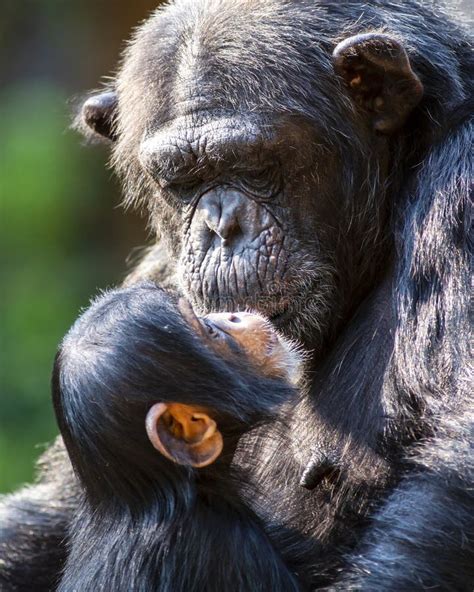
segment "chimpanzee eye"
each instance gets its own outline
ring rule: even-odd
[[[200,180],[193,178],[187,178],[189,179],[177,180],[173,181],[161,180],[159,184],[163,190],[169,191],[175,194],[179,194],[181,198],[185,198],[194,193],[197,189],[200,184]]]
[[[239,180],[251,193],[255,193],[264,197],[270,197],[278,192],[278,185],[279,187],[278,176],[272,167],[263,167],[261,168],[244,172],[239,175]]]
[[[265,168],[255,170],[246,172],[243,174],[241,176],[243,182],[257,189],[268,186],[270,175],[269,170]]]
[[[221,335],[219,330],[209,322],[208,321],[204,321],[204,322],[206,329],[208,335],[214,339],[219,338]]]

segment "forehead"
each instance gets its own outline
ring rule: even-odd
[[[194,0],[177,2],[158,12],[138,30],[127,51],[118,80],[119,95],[128,105],[153,104],[155,116],[162,122],[197,111],[252,112],[289,112],[305,114],[316,102],[324,112],[325,105],[333,104],[334,90],[334,77],[331,66],[329,45],[322,35],[316,33],[314,19],[308,10],[302,11],[286,2],[255,2],[239,0],[217,2]]]

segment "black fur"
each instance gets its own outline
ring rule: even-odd
[[[80,491],[62,441],[59,437],[55,444],[43,455],[38,464],[40,475],[36,483],[10,495],[3,496],[0,506],[0,591],[11,592],[31,590],[33,580],[37,590],[55,590],[67,556],[66,534],[80,499]]]
[[[109,293],[98,300],[77,322],[64,341],[57,356],[53,378],[53,397],[60,427],[70,457],[84,487],[85,495],[71,529],[69,556],[59,590],[65,592],[76,590],[118,591],[155,590],[166,592],[267,590],[271,592],[301,590],[295,576],[285,565],[256,516],[241,498],[238,485],[247,481],[237,466],[231,466],[234,451],[240,437],[263,422],[276,418],[276,410],[295,396],[294,390],[282,380],[265,378],[251,367],[243,354],[234,359],[217,356],[190,328],[165,293],[150,284]],[[198,470],[178,465],[165,458],[152,447],[145,432],[145,415],[155,402],[198,405],[211,410],[224,437],[224,451],[213,465]]]
[[[302,148],[281,163],[288,186],[298,165],[305,164],[312,172],[286,194],[272,197],[286,231],[299,232],[289,267],[298,293],[288,290],[293,309],[287,318],[275,319],[289,335],[302,337],[315,353],[311,369],[311,393],[296,406],[291,425],[277,437],[289,455],[276,455],[264,432],[246,444],[260,461],[253,465],[251,453],[238,459],[247,476],[253,504],[263,523],[278,523],[274,541],[288,565],[308,564],[312,589],[387,591],[436,589],[471,591],[474,586],[474,492],[469,323],[472,263],[472,100],[474,73],[470,36],[441,2],[417,1],[335,2],[269,0],[257,3],[199,1],[176,1],[138,31],[112,91],[118,90],[118,116],[114,121],[114,161],[124,179],[128,202],[147,203],[153,223],[163,238],[133,277],[156,276],[164,270],[203,309],[252,304],[265,310],[265,300],[247,301],[228,289],[209,294],[183,276],[182,244],[190,222],[183,212],[187,188],[167,194],[139,161],[139,146],[145,134],[163,129],[185,103],[179,93],[191,88],[194,75],[203,94],[210,93],[216,104],[251,126],[257,113],[296,113],[310,123],[311,132]],[[349,90],[334,72],[331,56],[337,44],[353,34],[385,33],[403,46],[425,92],[402,128],[384,137],[372,131],[369,114],[355,106]],[[28,524],[12,503],[18,496],[6,500],[3,512],[18,524],[21,552],[11,529],[1,541],[7,568],[0,572],[7,590],[26,590],[35,577],[38,590],[48,590],[51,576],[41,579],[46,561],[29,562],[29,571],[22,572],[24,557],[42,557],[42,538],[24,539]],[[285,547],[284,525],[292,535],[309,537],[310,554],[299,545]],[[49,503],[57,512],[56,525],[69,520],[69,504]],[[242,257],[240,286],[252,281],[252,266]],[[36,490],[20,494],[22,507],[28,508]],[[208,287],[219,280],[220,267],[206,278]],[[321,204],[335,204],[325,217]],[[60,566],[53,552],[52,571]],[[61,492],[76,491],[73,482]],[[161,254],[164,247],[168,252],[166,265]],[[257,290],[267,291],[266,281]]]

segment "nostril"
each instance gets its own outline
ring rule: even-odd
[[[238,316],[234,314],[231,314],[228,320],[233,323],[239,323],[241,322],[241,318]]]
[[[224,241],[228,241],[240,233],[240,227],[238,222],[236,219],[227,217],[222,215],[219,223],[217,227],[212,230]]]

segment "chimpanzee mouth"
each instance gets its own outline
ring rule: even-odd
[[[263,312],[274,326],[278,328],[282,327],[292,320],[300,311],[305,309],[308,305],[313,293],[317,291],[317,283],[314,281],[307,281],[304,285],[297,284],[298,288],[292,287],[291,293],[279,302],[280,306],[274,308],[267,313]]]

